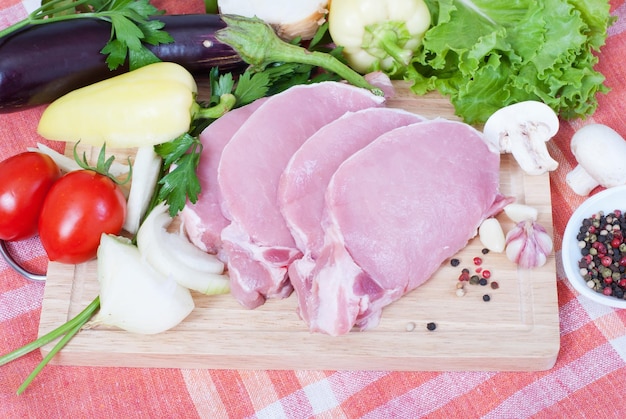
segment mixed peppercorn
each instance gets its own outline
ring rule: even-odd
[[[483,262],[483,258],[479,256],[475,256],[472,261],[475,267],[473,275],[469,268],[464,268],[461,270],[456,287],[456,295],[460,297],[464,296],[466,293],[466,289],[465,284],[485,286],[490,284],[492,289],[499,289],[499,284],[494,281],[489,282],[491,275],[491,271],[482,267]],[[450,260],[451,266],[456,267],[460,266],[460,261],[457,257]],[[490,301],[491,296],[485,293],[482,298],[485,302]],[[487,255],[490,250],[485,248],[481,250],[482,255]]]
[[[578,264],[580,271],[588,286],[597,292],[620,299],[626,299],[626,243],[624,239],[624,233],[626,229],[626,217],[620,209],[607,214],[599,212],[583,220],[577,238],[582,256]]]
[[[466,267],[462,268],[456,287],[456,295],[460,297],[464,296],[466,292],[465,284],[484,286],[490,285],[491,289],[495,290],[499,288],[498,282],[494,281],[489,281],[492,275],[491,271],[483,267],[483,257],[489,253],[489,249],[484,248],[481,250],[482,256],[477,256],[472,259],[472,262],[474,266],[473,273]],[[431,332],[437,330],[437,324],[434,322],[428,322],[426,325],[426,329]],[[460,258],[452,258],[449,262],[452,267],[456,267],[460,266],[461,262]],[[408,332],[415,330],[416,323],[408,322],[405,329]],[[491,296],[486,293],[482,295],[482,300],[485,302],[490,302]]]

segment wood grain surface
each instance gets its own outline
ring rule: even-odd
[[[558,308],[554,254],[550,256],[545,266],[532,270],[520,270],[502,254],[482,254],[480,240],[474,239],[456,256],[462,263],[455,268],[446,261],[428,282],[385,309],[379,326],[372,330],[335,337],[310,333],[296,312],[296,296],[281,300],[273,300],[254,310],[243,309],[230,295],[213,296],[193,295],[197,307],[186,320],[175,328],[162,334],[146,336],[103,327],[82,330],[51,362],[58,365],[148,367],[163,368],[368,370],[431,371],[476,370],[491,371],[533,371],[550,369],[555,363],[560,347]],[[73,317],[92,301],[98,293],[95,260],[79,265],[49,264],[40,324],[39,335],[43,335]],[[501,192],[539,209],[539,222],[552,234],[552,220],[549,175],[529,176],[524,174],[510,155],[504,155],[501,164]],[[444,117],[458,120],[448,100],[436,94],[419,97],[413,95],[405,84],[396,83],[397,96],[387,104],[430,117]],[[482,268],[492,271],[490,281],[496,281],[500,287],[466,285],[467,294],[461,297],[456,295],[456,285],[462,268],[476,269],[471,260],[477,255],[483,258]],[[513,223],[503,213],[499,217],[506,232],[513,227]],[[44,356],[52,349],[53,343],[41,348]],[[426,324],[436,323],[435,331],[428,330]],[[482,301],[485,293],[491,297],[489,302]],[[111,150],[117,154],[124,154],[124,150]]]

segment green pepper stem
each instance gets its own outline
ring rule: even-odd
[[[197,102],[192,105],[192,119],[216,119],[224,115],[234,107],[236,103],[236,97],[232,94],[228,93],[220,96],[219,103],[211,107],[205,108],[201,107]]]
[[[262,70],[269,64],[281,62],[289,62],[310,65],[323,68],[335,73],[354,86],[368,89],[373,93],[380,96],[384,95],[383,90],[367,82],[363,76],[330,54],[315,51],[311,51],[296,45],[287,43],[279,38],[271,27],[260,19],[233,15],[221,15],[227,26],[216,32],[216,38],[220,41],[231,46],[248,64]]]
[[[406,67],[409,63],[411,55],[407,50],[398,45],[398,37],[396,32],[392,31],[385,31],[383,35],[378,38],[379,43],[380,47],[400,65]]]

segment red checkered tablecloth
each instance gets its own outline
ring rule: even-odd
[[[621,418],[626,417],[626,311],[600,306],[577,294],[565,278],[560,261],[561,239],[567,220],[582,200],[565,186],[565,174],[574,167],[575,161],[569,149],[569,141],[575,130],[584,124],[597,122],[609,125],[626,137],[626,32],[626,2],[613,0],[611,11],[619,20],[610,30],[606,46],[602,49],[599,67],[612,91],[599,97],[600,105],[593,118],[562,123],[559,133],[550,143],[550,152],[560,163],[559,169],[551,174],[551,185],[557,261],[557,286],[559,302],[561,349],[555,366],[549,371],[528,373],[466,372],[276,371],[114,368],[47,366],[21,397],[15,394],[16,389],[42,358],[36,351],[0,368],[0,418],[70,417],[175,418],[356,418],[418,417],[439,418],[464,417],[507,418]],[[4,354],[36,338],[45,284],[26,281],[0,259],[0,354]],[[42,141],[35,131],[42,108],[0,115],[0,160]],[[35,271],[45,271],[47,260],[37,238],[11,244],[11,250],[23,264]],[[40,2],[33,0],[0,0],[0,29],[20,20]],[[203,1],[153,1],[170,13],[195,13],[203,11]],[[48,144],[61,152],[62,144]]]

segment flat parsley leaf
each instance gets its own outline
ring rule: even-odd
[[[268,93],[271,80],[267,72],[253,73],[247,71],[239,76],[234,93],[240,106],[250,103],[259,98],[266,96]]]
[[[193,203],[197,202],[198,196],[201,191],[201,186],[196,171],[199,162],[202,145],[199,140],[187,133],[186,133],[172,141],[155,146],[156,153],[164,159],[164,171],[166,174],[158,181],[158,200],[166,202],[169,206],[169,212],[172,217],[184,208],[188,200]]]
[[[149,0],[44,0],[41,7],[32,12],[26,19],[2,31],[1,35],[6,35],[26,25],[33,25],[79,18],[101,19],[111,23],[111,35],[107,43],[100,52],[106,56],[106,62],[110,70],[115,70],[127,61],[131,70],[156,62],[160,61],[144,44],[154,45],[174,42],[173,38],[164,30],[164,25],[161,21],[151,18],[165,13],[152,5]]]

